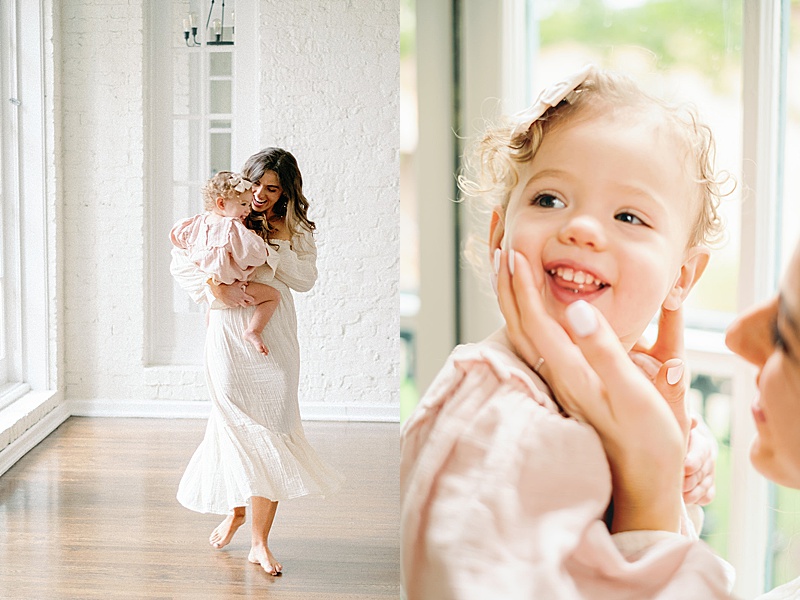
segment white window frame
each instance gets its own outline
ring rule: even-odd
[[[6,276],[14,279],[14,285],[4,285],[3,293],[13,296],[13,308],[9,317],[17,329],[10,336],[14,341],[14,364],[11,373],[13,381],[0,397],[0,475],[69,416],[69,412],[58,391],[58,373],[59,357],[57,339],[56,289],[58,284],[56,243],[55,138],[53,91],[54,86],[52,40],[46,33],[52,33],[52,0],[9,0],[2,3],[4,30],[8,35],[9,45],[0,47],[17,70],[10,86],[5,82],[3,91],[15,91],[12,103],[5,94],[1,97],[3,126],[3,198],[4,228],[5,244],[15,243],[15,251],[5,254]]]
[[[19,223],[19,114],[17,54],[17,17],[16,2],[5,2],[0,7],[0,95],[0,128],[3,132],[0,149],[0,291],[0,328],[0,410],[10,404],[26,391],[22,381],[21,364],[22,360],[21,319],[19,304],[21,296],[20,280]]]
[[[0,396],[0,408],[7,406],[31,390],[47,390],[53,387],[54,376],[51,363],[50,326],[50,271],[48,247],[47,201],[48,197],[44,79],[45,75],[43,39],[44,2],[17,2],[3,2],[4,46],[4,59],[9,70],[3,89],[3,187],[4,289],[6,308],[6,341],[10,359],[6,366],[6,372],[9,376]],[[24,208],[24,229],[21,217]]]
[[[172,143],[173,111],[172,61],[174,26],[170,18],[164,19],[164,7],[157,3],[149,3],[147,11],[146,44],[148,77],[146,111],[146,157],[145,187],[149,200],[146,207],[147,270],[146,275],[147,303],[146,364],[151,367],[183,365],[198,366],[202,364],[202,353],[195,350],[193,359],[161,333],[165,331],[181,332],[190,339],[202,339],[203,327],[202,313],[178,313],[170,320],[172,280],[166,278],[162,268],[168,249],[164,224],[169,222],[172,213],[173,165]],[[257,89],[256,76],[260,68],[260,53],[258,49],[258,3],[254,0],[236,0],[236,42],[233,52],[233,104],[231,145],[232,149],[232,168],[236,169],[257,150],[260,133],[258,103],[253,101],[253,91]],[[202,161],[207,162],[208,149],[204,140],[201,145]],[[205,140],[208,134],[206,129],[200,133]],[[172,6],[168,6],[167,14],[172,15]],[[197,40],[205,40],[202,31]],[[190,52],[204,49],[185,48]],[[210,115],[206,112],[205,122],[209,121]],[[207,8],[209,1],[202,5]]]
[[[462,266],[456,277],[450,233],[460,227],[463,239],[468,231],[466,222],[457,224],[455,214],[431,199],[455,198],[452,165],[461,152],[452,141],[454,114],[452,85],[455,80],[460,89],[462,123],[470,130],[455,131],[460,137],[473,134],[474,126],[493,116],[493,110],[517,110],[530,101],[519,87],[519,54],[526,25],[520,0],[463,0],[457,1],[461,57],[454,63],[452,41],[454,19],[451,0],[417,1],[417,52],[426,59],[418,61],[419,142],[415,156],[418,165],[417,194],[421,200],[420,239],[420,314],[417,324],[419,355],[417,387],[423,392],[455,343],[480,340],[498,324],[496,311],[475,300],[484,288],[469,266]],[[778,273],[777,206],[779,142],[778,101],[780,74],[781,2],[743,0],[743,174],[741,183],[744,193],[737,308],[741,311],[775,293]],[[756,394],[754,369],[724,347],[723,333],[689,330],[686,336],[688,362],[693,370],[733,379],[731,436],[732,470],[728,559],[737,571],[735,594],[749,598],[762,593],[769,582],[767,554],[770,530],[767,480],[756,473],[749,462],[749,447],[755,427],[746,408]],[[460,279],[461,324],[453,326],[453,306],[459,302],[455,282]],[[485,98],[509,99],[508,106],[490,105]],[[536,51],[527,46],[528,57]]]

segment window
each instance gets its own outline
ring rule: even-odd
[[[210,176],[221,170],[238,170],[255,145],[246,129],[257,130],[257,120],[248,111],[256,110],[246,98],[257,54],[246,45],[256,36],[236,35],[235,19],[256,26],[257,19],[249,14],[251,2],[239,7],[231,0],[222,6],[209,0],[174,0],[171,4],[171,18],[162,19],[162,9],[152,6],[150,34],[151,95],[148,114],[150,125],[149,146],[150,223],[149,238],[151,271],[148,289],[150,294],[149,363],[155,365],[202,365],[204,330],[202,310],[173,281],[169,271],[171,245],[168,238],[169,229],[178,220],[203,211],[201,188]]]
[[[3,132],[0,148],[0,291],[0,378],[0,410],[28,390],[27,386],[23,385],[22,363],[23,359],[21,331],[20,244],[20,200],[19,177],[20,167],[19,146],[20,138],[18,61],[17,46],[17,27],[18,17],[15,2],[5,2],[0,7],[0,105],[0,128]]]
[[[0,432],[11,432],[11,444],[22,436],[17,414],[23,413],[28,429],[37,418],[48,421],[39,431],[55,428],[67,415],[65,408],[59,406],[56,377],[57,347],[52,335],[57,325],[53,286],[56,279],[51,269],[56,263],[56,228],[52,225],[55,212],[55,194],[53,190],[54,156],[53,97],[52,58],[47,56],[43,2],[15,1],[0,3],[0,142],[0,302]],[[19,401],[21,409],[2,410]],[[0,473],[9,463],[0,461]]]
[[[401,131],[400,140],[400,165],[402,182],[400,206],[401,222],[401,256],[400,305],[402,352],[400,395],[401,401],[401,419],[405,418],[417,403],[418,395],[414,375],[416,338],[414,323],[419,307],[419,266],[418,209],[415,180],[415,153],[417,145],[417,106],[416,83],[417,76],[415,43],[416,33],[416,21],[414,0],[402,0],[400,19],[400,51],[401,55],[400,90]]]
[[[13,266],[15,262],[15,244],[16,221],[14,210],[16,193],[12,168],[15,154],[16,130],[14,118],[15,106],[8,99],[16,98],[15,91],[16,77],[14,43],[15,28],[14,7],[13,3],[4,3],[0,8],[0,98],[3,102],[0,108],[1,128],[4,133],[0,150],[0,222],[0,305],[0,391],[13,377],[11,366],[13,360],[9,338],[13,337],[15,318],[11,302],[14,292]]]

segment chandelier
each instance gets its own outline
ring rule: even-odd
[[[234,45],[234,41],[222,39],[225,31],[224,27],[225,21],[225,0],[221,1],[221,18],[217,18],[211,21],[215,0],[211,0],[211,4],[208,14],[206,26],[207,38],[206,45]],[[203,44],[197,40],[198,27],[197,22],[197,14],[191,11],[183,20],[185,44],[189,47],[200,46]],[[234,27],[230,26],[232,37],[234,32]],[[235,14],[231,13],[232,22]]]

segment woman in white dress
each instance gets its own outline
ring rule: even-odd
[[[266,357],[241,339],[254,310],[253,298],[246,293],[246,285],[215,285],[177,249],[173,250],[171,270],[179,285],[198,302],[208,301],[211,305],[205,347],[205,369],[212,407],[204,439],[193,455],[179,485],[177,500],[186,507],[197,512],[227,515],[208,540],[216,548],[225,547],[246,519],[246,505],[251,505],[251,547],[248,559],[273,575],[281,574],[282,566],[269,549],[268,538],[279,501],[307,495],[328,495],[338,488],[342,477],[319,458],[304,436],[298,404],[299,360],[296,315],[291,289],[302,293],[311,289],[317,277],[314,223],[307,218],[308,202],[302,193],[302,178],[294,156],[280,148],[267,148],[249,158],[241,173],[254,184],[254,200],[246,225],[264,238],[268,252],[267,263],[257,269],[253,280],[276,288],[282,297],[263,334],[271,351]]]
[[[697,585],[681,594],[681,598],[729,598],[729,590],[718,573],[725,567],[702,542],[683,539],[676,533],[680,510],[680,493],[664,473],[680,472],[685,450],[685,431],[681,431],[672,412],[682,409],[684,391],[681,380],[671,386],[662,368],[653,386],[627,357],[615,335],[599,311],[587,303],[575,302],[568,313],[569,335],[545,313],[535,289],[535,276],[529,268],[516,266],[512,276],[505,261],[497,284],[504,314],[517,325],[508,329],[520,348],[542,349],[522,358],[529,362],[544,357],[538,368],[571,416],[590,423],[601,437],[614,477],[614,514],[623,524],[614,537],[617,547],[628,560],[647,560],[701,546],[696,560],[674,572],[675,578],[694,572]],[[741,315],[729,328],[725,339],[728,347],[758,368],[757,382],[759,394],[751,408],[757,431],[750,448],[751,463],[763,476],[783,486],[800,489],[800,247],[799,243],[783,277],[779,295]],[[683,357],[682,319],[678,313],[667,317],[665,330],[658,333],[663,350],[670,348],[669,356]],[[759,600],[800,600],[800,577],[760,596]],[[607,402],[593,404],[585,400],[597,397],[598,388]]]

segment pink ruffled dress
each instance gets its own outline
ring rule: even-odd
[[[590,600],[701,599],[728,598],[732,578],[726,566],[698,537],[689,513],[684,513],[683,533],[629,531],[611,536],[603,520],[612,492],[611,474],[601,441],[593,427],[562,415],[542,380],[505,346],[492,340],[457,347],[403,428],[401,438],[401,577],[407,600],[534,600]]]
[[[240,220],[230,217],[222,217],[219,221],[209,222],[210,213],[206,212],[176,223],[170,233],[170,238],[174,246],[186,251],[188,259],[218,283],[229,285],[236,281],[246,281],[250,279],[257,268],[266,262],[268,253],[264,240],[254,232],[246,228]]]

